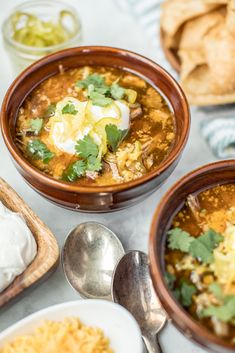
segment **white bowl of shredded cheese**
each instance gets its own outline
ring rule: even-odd
[[[48,348],[51,353],[95,353],[143,353],[143,348],[140,330],[135,320],[127,310],[117,304],[101,300],[79,300],[65,303],[46,308],[31,315],[20,321],[4,331],[0,335],[0,353],[25,353],[29,351],[33,353],[48,353]],[[94,343],[99,335],[101,336],[99,348]],[[77,342],[74,342],[74,337],[76,337]],[[50,346],[47,344],[50,340]]]

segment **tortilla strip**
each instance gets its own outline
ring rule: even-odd
[[[235,35],[235,0],[230,0],[228,7],[228,11],[227,20],[226,24],[227,28],[231,34]]]
[[[206,59],[206,63],[195,68],[182,82],[182,86],[191,104],[199,105],[218,104],[223,104],[235,102],[235,61],[230,59],[235,57],[235,44],[234,37],[226,30],[225,26],[219,26],[209,33],[207,37],[203,39],[205,49]]]
[[[203,16],[199,17],[187,22],[184,27],[180,43],[180,46],[178,54],[181,60],[181,81],[185,80],[190,73],[192,71],[198,66],[206,63],[206,57],[203,43],[203,39],[210,30],[214,27],[225,22],[225,13],[224,9],[221,10],[217,10]]]
[[[205,14],[219,7],[225,3],[226,4],[225,0],[221,1],[217,0],[213,1],[203,0],[189,0],[185,1],[179,0],[168,0],[163,3],[162,8],[163,10],[161,18],[161,27],[169,36],[174,37],[177,32],[181,26],[183,24],[187,21],[200,15]]]

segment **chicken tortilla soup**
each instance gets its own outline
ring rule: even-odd
[[[131,181],[138,178],[155,169],[166,159],[174,145],[175,139],[175,117],[168,105],[157,89],[152,86],[143,79],[129,72],[109,67],[83,67],[66,71],[61,68],[60,73],[44,81],[27,97],[19,111],[16,128],[16,143],[26,159],[35,167],[44,173],[56,179],[85,186],[90,185],[109,185]]]
[[[165,257],[166,267],[165,279],[172,292],[175,297],[190,314],[218,336],[234,344],[235,346],[235,184],[218,185],[197,195],[189,195],[184,206],[173,220],[172,227],[168,233]]]

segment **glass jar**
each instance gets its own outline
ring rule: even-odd
[[[79,16],[76,10],[65,2],[54,0],[31,0],[20,5],[14,8],[3,23],[2,30],[4,41],[4,45],[9,55],[15,74],[17,74],[29,65],[35,61],[48,54],[67,48],[76,46],[81,42],[82,36],[82,30]],[[64,16],[63,23],[64,28],[69,31],[73,31],[72,36],[59,44],[41,47],[37,46],[31,46],[21,43],[13,38],[14,31],[13,26],[12,17],[17,13],[21,13],[33,15],[41,20],[55,23],[60,17],[61,12],[73,14],[71,15]]]

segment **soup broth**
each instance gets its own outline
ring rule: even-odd
[[[165,261],[166,269],[165,279],[173,294],[190,314],[218,336],[235,344],[235,184],[228,184],[215,187],[205,191],[196,196],[190,195],[187,199],[183,208],[178,213],[173,220],[172,227],[168,233]]]
[[[55,179],[82,185],[108,185],[126,182],[136,179],[159,167],[169,154],[175,142],[175,118],[166,102],[159,92],[142,78],[125,71],[109,67],[83,67],[64,71],[62,67],[60,73],[44,81],[28,96],[19,111],[16,128],[16,142],[26,159],[35,167]]]

